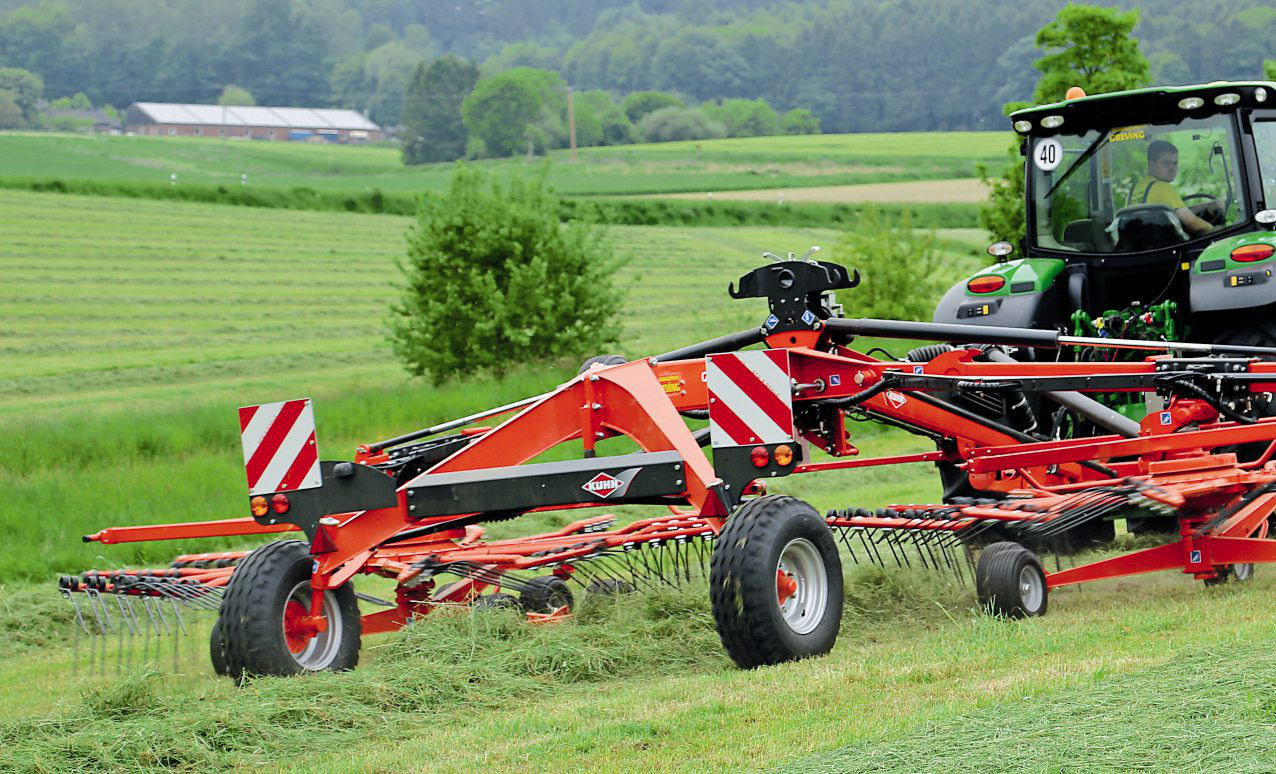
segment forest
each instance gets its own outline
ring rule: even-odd
[[[1037,78],[1034,34],[1063,7],[1059,0],[1007,2],[942,0],[829,0],[801,3],[766,0],[475,0],[471,2],[420,2],[416,0],[123,0],[0,0],[0,67],[23,68],[43,79],[43,96],[51,100],[83,92],[94,104],[121,107],[133,101],[212,102],[232,84],[250,92],[259,104],[350,107],[389,127],[400,124],[405,91],[419,65],[449,53],[474,62],[485,76],[521,66],[557,71],[573,89],[607,91],[618,97],[650,89],[678,94],[689,103],[724,98],[763,98],[780,113],[797,108],[810,109],[823,132],[982,129],[1003,129],[1002,104],[1029,98]],[[1276,33],[1276,10],[1262,0],[1220,0],[1203,19],[1200,5],[1176,0],[1100,4],[1141,10],[1135,34],[1152,67],[1153,82],[1174,84],[1261,76],[1263,55]]]

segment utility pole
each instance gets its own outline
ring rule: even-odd
[[[567,87],[567,106],[570,152],[572,162],[577,161],[577,152],[576,131],[574,114],[573,91],[569,84]]]

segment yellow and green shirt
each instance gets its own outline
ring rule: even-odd
[[[1170,183],[1158,179],[1148,174],[1136,185],[1131,194],[1130,205],[1147,204],[1155,204],[1164,205],[1176,210],[1187,206]]]

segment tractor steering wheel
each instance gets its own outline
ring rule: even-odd
[[[1206,206],[1198,210],[1189,204],[1189,208],[1200,217],[1215,226],[1223,225],[1226,217],[1224,207],[1218,203],[1217,197],[1212,194],[1201,192],[1186,195],[1182,198],[1185,204],[1197,199],[1208,200],[1216,206],[1210,207]]]

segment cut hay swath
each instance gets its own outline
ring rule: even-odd
[[[241,411],[251,516],[223,521],[103,529],[85,540],[110,543],[299,531],[305,540],[281,540],[248,553],[184,555],[165,568],[89,572],[61,579],[62,592],[76,604],[83,632],[104,639],[159,609],[216,608],[210,651],[218,672],[236,677],[352,668],[364,635],[395,630],[443,605],[511,606],[542,623],[567,618],[574,602],[571,586],[613,595],[648,584],[676,584],[707,574],[717,630],[730,657],[746,668],[820,655],[833,647],[842,608],[841,546],[852,561],[917,565],[973,577],[981,603],[993,613],[1017,617],[1045,614],[1051,588],[1168,569],[1211,583],[1248,577],[1254,563],[1276,561],[1267,523],[1276,505],[1276,419],[1254,419],[1245,410],[1249,397],[1276,390],[1276,351],[1253,347],[1069,337],[1050,331],[844,318],[830,294],[856,286],[859,276],[838,265],[790,256],[745,274],[731,296],[768,298],[771,313],[759,326],[628,364],[613,356],[593,358],[574,379],[547,393],[358,448],[353,461],[320,461],[313,477],[313,420],[305,399],[265,405]],[[937,462],[959,472],[973,496],[872,510],[850,507],[821,514],[797,498],[767,494],[767,481],[784,476],[912,462]],[[1038,555],[1059,552],[1114,516],[1173,523],[1176,540],[1113,558],[1047,572]],[[1095,437],[1044,440],[969,407],[1039,392],[1111,432]],[[611,515],[586,516],[555,532],[489,541],[483,525],[541,511],[621,506],[658,506],[659,513],[618,526]],[[847,428],[848,417],[886,422],[935,440],[933,452],[874,458],[860,457]],[[1115,414],[1084,394],[1115,390],[1156,391],[1167,397],[1166,407],[1138,423]],[[1148,352],[1142,361],[1016,361],[1005,350],[1114,347]],[[917,349],[904,361],[874,359],[849,346],[859,334],[957,343]],[[393,580],[393,600],[355,593],[353,580],[365,574]],[[622,435],[639,451],[600,457],[597,443]],[[542,454],[566,444],[576,458],[545,463]],[[1239,459],[1235,449],[1264,449]]]

